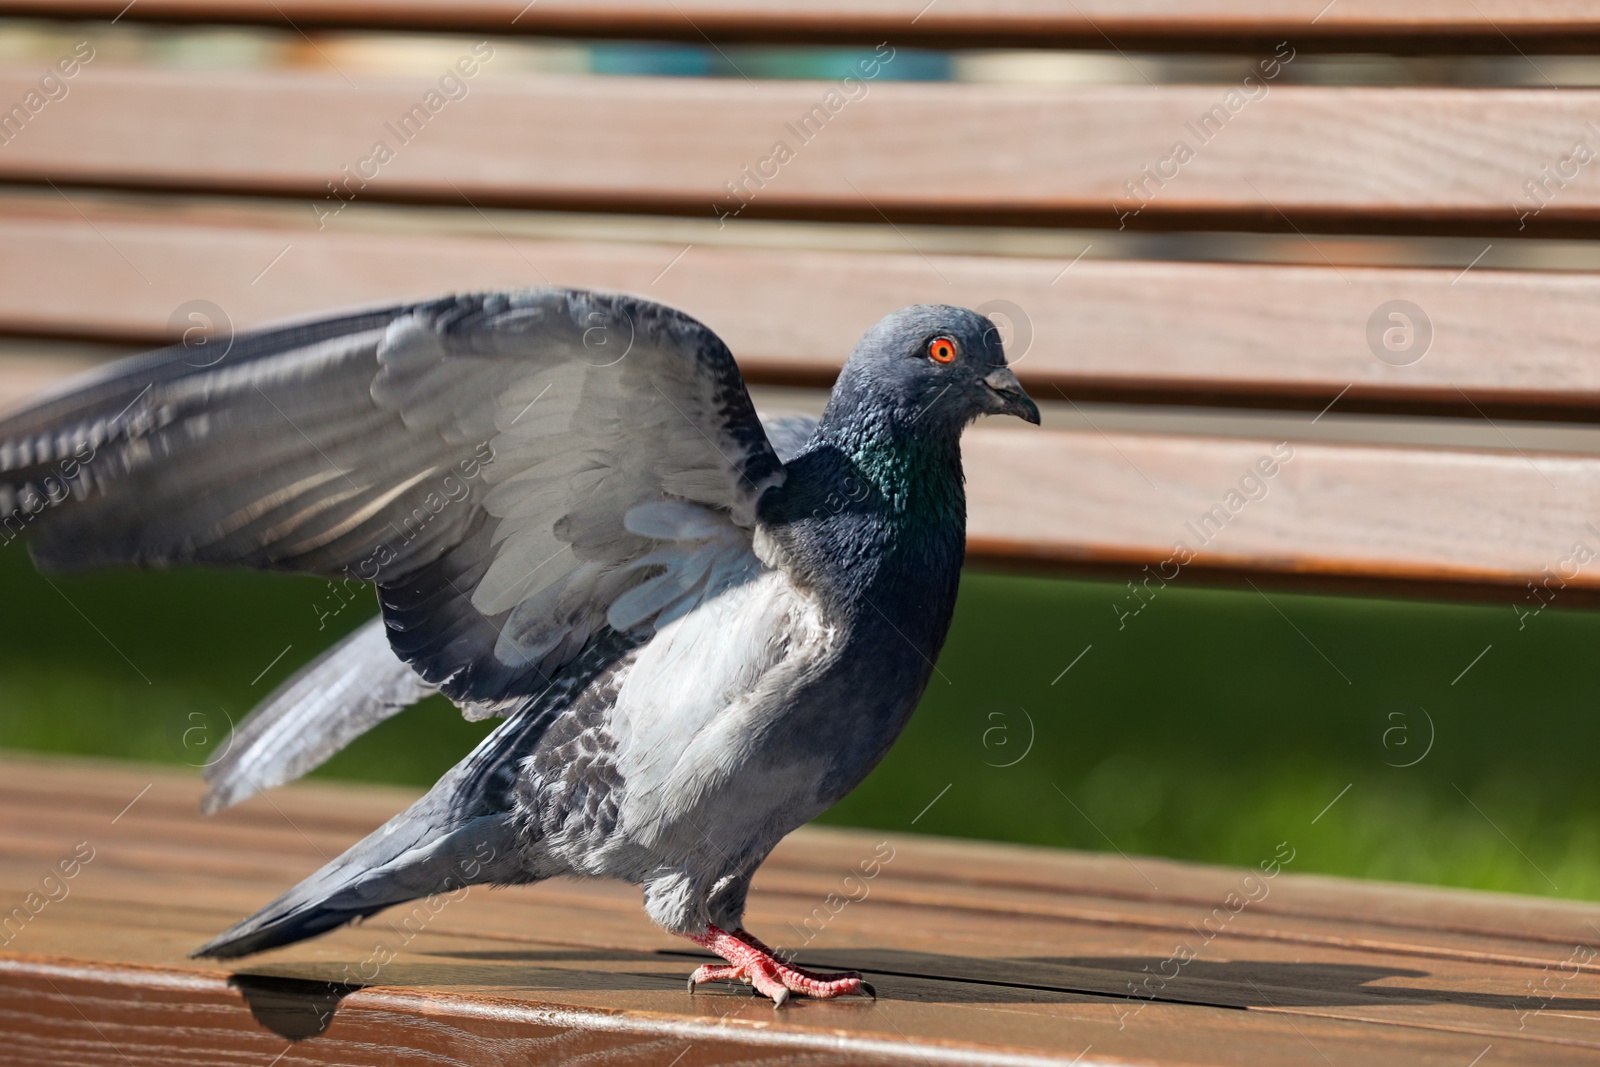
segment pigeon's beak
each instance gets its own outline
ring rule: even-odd
[[[1040,413],[1036,404],[1026,393],[1012,371],[1006,367],[1000,367],[984,377],[982,381],[991,395],[988,413],[1013,415],[1035,425],[1039,425],[1041,421]]]

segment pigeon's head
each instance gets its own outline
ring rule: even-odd
[[[900,425],[955,433],[982,414],[1010,414],[1038,425],[1041,413],[1006,364],[1000,330],[993,321],[972,310],[944,305],[916,305],[896,311],[875,324],[858,343],[835,387],[833,403],[858,413],[886,416]]]

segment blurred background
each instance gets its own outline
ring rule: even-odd
[[[1214,587],[1185,574],[1135,617],[1118,619],[1130,575],[1087,580],[970,569],[940,668],[912,724],[879,770],[823,820],[838,824],[1253,865],[1291,837],[1298,870],[1589,899],[1600,897],[1600,791],[1588,778],[1600,740],[1596,703],[1600,614],[1555,605],[1524,625],[1505,599],[1466,604]],[[18,542],[0,548],[0,747],[202,766],[252,705],[376,608],[368,599],[343,604],[320,581],[206,572],[40,576]],[[1298,234],[1149,233],[909,224],[890,233],[870,225],[752,220],[720,229],[714,220],[438,207],[423,212],[358,202],[340,222],[354,232],[548,235],[597,244],[625,240],[863,250],[900,248],[1063,261],[1081,253],[1093,258],[1460,267],[1561,270],[1600,270],[1596,241],[1516,237],[1480,239],[1318,234],[1314,248]],[[93,23],[97,69],[336,70],[351,75],[434,75],[478,38]],[[1087,402],[1046,404],[1047,425],[1299,440],[1402,442],[1600,452],[1600,430],[1508,421],[1377,416],[1146,408]],[[486,81],[538,75],[839,80],[871,49],[497,39]],[[1028,84],[1235,84],[1258,56],[901,49],[883,79]],[[1283,69],[1284,85],[1600,86],[1600,60],[1583,56],[1404,57],[1307,54]],[[484,734],[437,697],[382,725],[316,772],[316,776],[427,786]],[[0,405],[15,402],[63,374],[131,351],[125,344],[43,334],[0,338]],[[0,19],[0,65],[33,70],[69,50],[82,26]],[[756,391],[763,406],[817,410],[821,389],[767,387]],[[138,193],[94,194],[134,211]]]

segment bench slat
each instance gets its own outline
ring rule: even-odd
[[[1309,47],[1463,48],[1511,53],[1514,48],[1577,51],[1592,49],[1600,38],[1600,14],[1585,0],[1549,0],[1536,6],[1514,0],[1412,0],[1402,6],[1375,0],[1290,0],[1084,0],[1066,5],[1052,0],[943,0],[931,6],[923,0],[681,0],[475,0],[446,4],[420,0],[143,0],[129,8],[120,0],[10,0],[0,4],[0,14],[148,21],[239,23],[310,28],[342,27],[660,38],[690,41],[872,42],[883,39],[954,46],[1011,45],[1022,47],[1240,49],[1288,38]]]
[[[1592,601],[1600,583],[1600,558],[1600,529],[1593,525],[1591,503],[1600,492],[1600,459],[1550,454],[1299,443],[1273,476],[1247,480],[1256,464],[1276,458],[1269,442],[1188,437],[1063,431],[1040,433],[980,427],[968,432],[969,558],[999,564],[1029,563],[1079,569],[1141,570],[1138,597],[1126,590],[1108,594],[1108,608],[1120,618],[1190,571],[1178,546],[1194,553],[1195,569],[1237,579],[1265,575],[1370,589],[1459,591],[1476,585],[1480,594],[1533,612],[1553,598],[1567,604]],[[1527,585],[1539,581],[1537,598]]]
[[[1108,590],[1107,609],[1122,621],[1173,580],[1263,580],[1316,587],[1488,597],[1532,613],[1554,599],[1565,605],[1600,602],[1600,532],[1588,507],[1600,494],[1600,457],[1543,453],[1299,443],[1170,435],[1015,429],[986,424],[969,431],[965,443],[969,502],[968,559],[977,564],[1124,576],[1137,571],[1140,590]]]
[[[1600,362],[1593,359],[1593,339],[1600,335],[1600,275],[1577,273],[1306,267],[924,255],[684,244],[670,245],[431,233],[387,234],[342,218],[317,231],[309,212],[209,208],[139,209],[76,196],[73,201],[0,199],[0,330],[154,344],[167,341],[173,310],[200,297],[222,308],[236,329],[327,310],[472,289],[557,284],[636,292],[682,307],[714,326],[731,345],[753,382],[827,385],[861,333],[887,311],[913,303],[944,302],[976,307],[1001,298],[1020,308],[1031,324],[1031,344],[1017,331],[1009,340],[1019,373],[1043,400],[1130,399],[1252,403],[1321,410],[1338,396],[1338,411],[1369,409],[1514,414],[1585,419],[1600,417]],[[1420,361],[1402,366],[1376,358],[1368,325],[1383,304],[1409,299],[1427,315],[1432,345]],[[1385,354],[1401,363],[1419,349]]]
[[[831,83],[533,76],[471,82],[469,96],[427,113],[427,79],[360,77],[358,90],[335,72],[204,72],[88,67],[66,99],[43,107],[0,152],[0,179],[198,191],[238,191],[307,197],[331,212],[345,195],[360,199],[656,211],[711,217],[729,213],[880,221],[884,218],[1155,226],[1520,232],[1600,232],[1600,183],[1573,180],[1541,201],[1523,189],[1546,166],[1558,168],[1577,140],[1599,143],[1600,91],[1276,87],[1252,104],[1228,87],[1032,86],[862,83],[852,104]],[[0,74],[0,101],[22,99],[39,75],[14,68]],[[1181,166],[1173,155],[1180,140],[1195,154]],[[421,116],[403,131],[398,124],[414,107]],[[380,164],[379,142],[394,155]]]
[[[314,861],[302,831],[324,850],[346,846],[418,798],[419,789],[314,780],[246,802],[216,817],[197,818],[201,782],[174,770],[160,774],[163,785],[138,801],[139,819],[127,822],[127,842],[156,841],[189,848],[193,866],[183,870],[142,861],[131,848],[119,849],[118,864],[145,874],[166,873],[174,878],[225,876],[227,870],[247,869],[280,879],[311,871]],[[946,904],[976,904],[985,893],[1021,894],[1036,912],[1069,891],[1099,909],[1132,908],[1135,902],[1209,906],[1238,884],[1234,870],[1158,859],[1140,860],[1137,871],[1115,853],[1066,853],[1056,849],[919,837],[916,851],[899,856],[883,874],[882,887],[920,886],[947,896]],[[1253,913],[1276,916],[1287,934],[1298,922],[1361,922],[1370,934],[1419,948],[1475,944],[1480,955],[1532,956],[1548,962],[1550,952],[1565,952],[1582,933],[1595,905],[1553,898],[1524,898],[1509,912],[1495,896],[1416,885],[1308,879],[1296,882],[1292,894],[1251,906]],[[141,764],[12,752],[5,755],[0,788],[0,811],[28,807],[26,820],[2,821],[6,863],[50,856],[77,826],[119,813],[152,778]],[[857,831],[815,826],[786,840],[761,869],[775,883],[793,885],[791,876],[834,876],[840,850],[868,839]],[[578,902],[595,892],[597,908],[637,906],[636,891],[606,883],[557,883],[546,890]],[[491,893],[479,910],[494,913],[510,899]],[[1139,872],[1169,886],[1154,891]],[[1599,959],[1578,966],[1600,975]],[[239,891],[259,894],[260,886],[246,881]],[[291,868],[275,867],[283,856],[296,857]],[[63,763],[83,771],[64,776]],[[161,902],[154,894],[129,900]]]

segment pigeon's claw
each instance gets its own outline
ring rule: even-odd
[[[704,935],[686,935],[691,940],[728,961],[728,965],[704,965],[696,969],[689,980],[690,990],[705,982],[736,979],[749,982],[756,991],[772,999],[776,1008],[784,1005],[793,993],[821,999],[864,993],[875,998],[875,991],[855,972],[823,974],[794,967],[784,962],[770,949],[743,930],[732,934],[710,925]]]
[[[728,965],[708,965],[699,966],[692,974],[688,980],[688,990],[692,996],[695,992],[698,986],[709,982],[741,979],[743,975],[739,967]]]

